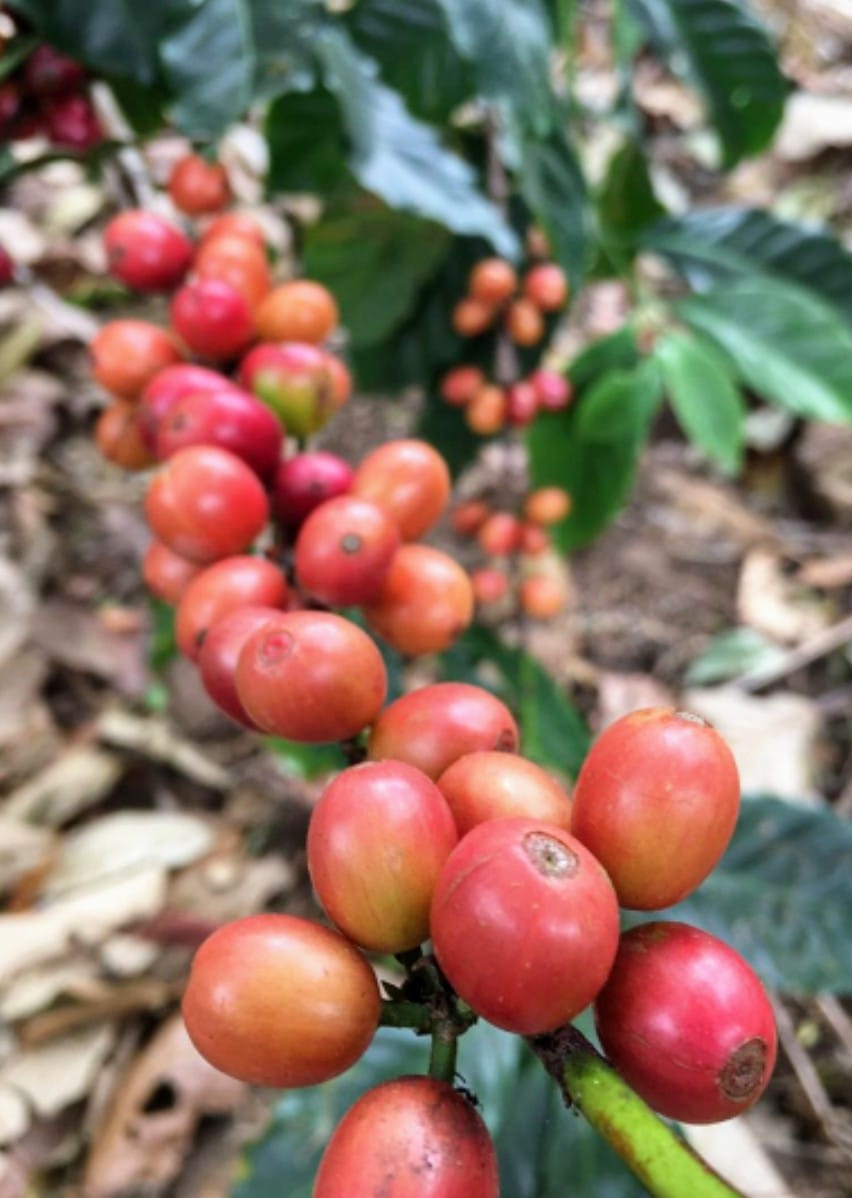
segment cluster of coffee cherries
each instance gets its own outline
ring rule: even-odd
[[[494,257],[479,261],[473,267],[468,280],[468,292],[454,307],[451,321],[456,332],[463,337],[476,337],[500,326],[513,343],[521,347],[531,347],[540,344],[545,336],[547,327],[545,316],[559,311],[565,307],[569,292],[567,279],[562,268],[552,262],[539,262],[529,266],[521,280],[512,264],[501,258]]]
[[[525,497],[520,514],[506,510],[495,509],[486,498],[470,498],[458,503],[451,515],[452,528],[460,538],[473,539],[489,561],[470,572],[476,603],[484,610],[493,609],[511,596],[525,616],[545,620],[557,616],[565,610],[569,597],[569,585],[564,562],[553,546],[549,529],[566,518],[571,509],[571,497],[562,487],[550,486],[532,491]]]
[[[573,389],[569,379],[557,372],[540,367],[524,378],[506,385],[490,380],[479,366],[462,365],[452,368],[443,378],[440,385],[441,398],[449,405],[463,409],[466,425],[480,436],[491,436],[501,432],[506,426],[519,428],[528,426],[540,412],[556,412],[568,407],[573,397]]]
[[[252,1083],[289,1088],[319,1084],[349,1069],[365,1052],[382,1017],[381,993],[365,953],[397,954],[408,972],[401,986],[388,987],[387,1007],[422,992],[422,975],[437,979],[441,1000],[429,1010],[438,1022],[464,1009],[511,1033],[533,1037],[553,1032],[593,1005],[600,1040],[612,1064],[653,1109],[684,1122],[715,1122],[741,1113],[755,1102],[768,1082],[777,1050],[772,1006],[748,964],[721,940],[686,924],[660,918],[621,934],[619,908],[658,912],[690,894],[714,868],[732,835],[739,808],[739,779],[725,741],[702,718],[669,709],[639,710],[611,725],[593,745],[570,798],[559,782],[519,752],[518,728],[509,710],[492,693],[471,684],[443,683],[415,689],[378,713],[366,738],[366,761],[334,776],[313,808],[306,854],[315,893],[333,927],[280,913],[252,916],[224,925],[204,942],[195,958],[182,1005],[187,1028],[197,1047],[217,1068]],[[497,1198],[499,1187],[494,1147],[476,1110],[446,1079],[407,1076],[368,1090],[345,1115],[323,1153],[313,1198],[350,1198],[354,1178],[364,1196],[394,1198],[440,1193],[455,1198]]]
[[[103,131],[88,93],[86,71],[81,65],[46,44],[40,44],[28,55],[18,68],[0,83],[0,144],[45,136],[56,149],[85,154],[103,140]],[[13,38],[7,48],[12,52],[15,43]]]

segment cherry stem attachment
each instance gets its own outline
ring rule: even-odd
[[[435,1079],[444,1081],[451,1085],[454,1081],[456,1072],[457,1048],[458,1033],[456,1029],[449,1021],[439,1021],[432,1027],[430,1056],[428,1068],[428,1075]]]
[[[559,1087],[568,1105],[573,1105],[610,1145],[654,1198],[746,1198],[741,1192],[726,1182],[705,1162],[631,1089],[582,1034],[570,1025],[549,1034],[530,1038],[528,1042]]]

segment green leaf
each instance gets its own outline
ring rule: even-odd
[[[852,914],[852,824],[825,807],[815,809],[769,797],[745,798],[734,838],[721,863],[695,894],[665,915],[695,924],[727,941],[748,960],[767,983],[788,991],[849,993],[852,988],[852,940],[848,935]]]
[[[437,393],[431,393],[424,405],[417,428],[417,435],[435,447],[446,461],[452,475],[455,479],[472,461],[483,444],[483,439],[470,430],[464,418],[463,410],[446,404]]]
[[[323,65],[326,86],[337,97],[350,144],[349,163],[354,175],[365,189],[382,198],[388,205],[434,221],[457,233],[483,236],[502,254],[514,258],[518,251],[518,239],[498,210],[479,190],[473,170],[465,161],[442,146],[434,130],[408,113],[399,95],[376,78],[376,65],[356,49],[343,30],[327,28],[315,43],[315,50]]]
[[[521,161],[517,180],[524,200],[549,237],[555,258],[567,272],[575,289],[579,287],[586,269],[590,253],[590,215],[585,183],[575,152],[561,127],[545,137],[526,136],[521,142]]]
[[[334,97],[324,87],[306,92],[290,92],[273,101],[267,110],[265,128],[269,154],[269,168],[266,180],[267,191],[271,195],[282,193],[319,193],[328,201],[333,202],[337,193],[354,189],[347,163],[348,146],[340,111]]]
[[[654,350],[654,358],[659,364],[668,399],[685,434],[707,457],[729,473],[736,473],[742,460],[744,423],[744,402],[725,360],[712,345],[692,334],[679,332],[666,332],[658,341]]]
[[[799,287],[774,279],[755,277],[738,279],[681,302],[676,307],[679,316],[690,326],[709,337],[732,361],[740,378],[755,392],[806,418],[835,422],[852,421],[852,331],[831,307]]]
[[[524,755],[544,766],[566,772],[575,777],[590,746],[591,736],[585,721],[549,673],[532,657],[522,649],[505,644],[494,632],[480,625],[473,625],[442,658],[444,676],[451,680],[468,679],[478,685],[487,685],[488,672],[496,669],[499,674],[498,694],[516,715],[521,733],[521,745]],[[483,665],[488,666],[485,675],[480,671]]]
[[[175,630],[175,611],[172,606],[159,599],[153,598],[150,601],[150,620],[151,626],[148,653],[148,663],[153,672],[161,672],[178,654]]]
[[[558,484],[568,490],[574,500],[569,518],[554,529],[554,540],[564,551],[587,543],[605,528],[627,501],[632,488],[638,458],[661,400],[661,386],[656,364],[652,360],[633,370],[618,369],[601,375],[566,412],[540,415],[526,433],[533,487]]]
[[[704,686],[727,681],[741,676],[757,668],[762,668],[778,661],[784,656],[784,651],[754,629],[747,627],[739,627],[720,632],[710,640],[700,654],[688,667],[685,674],[685,683],[690,686]]]
[[[632,249],[640,232],[666,212],[655,194],[643,148],[636,140],[630,138],[615,152],[609,163],[606,176],[598,196],[597,204],[603,237],[614,236]]]
[[[411,310],[424,281],[431,277],[447,253],[450,237],[439,225],[373,204],[369,207],[330,213],[307,231],[304,244],[304,267],[307,275],[327,285],[337,298],[352,346],[369,346],[389,336]]]
[[[0,58],[0,83],[17,70],[39,43],[38,37],[31,35],[18,35],[7,45],[3,47],[2,54]]]
[[[633,330],[627,323],[615,332],[599,338],[587,344],[572,362],[568,374],[577,392],[582,391],[598,380],[603,374],[616,369],[629,370],[638,365],[640,360]]]
[[[632,0],[631,7],[657,44],[669,57],[670,65],[694,85],[703,96],[722,146],[724,166],[730,167],[744,157],[758,153],[768,146],[781,118],[789,86],[779,68],[776,52],[761,24],[736,0]]]
[[[479,91],[485,99],[507,105],[518,123],[537,135],[546,136],[554,124],[554,114],[549,83],[552,31],[546,9],[540,0],[526,0],[520,4],[507,4],[500,0],[438,0],[446,15],[452,37],[459,53],[471,62],[475,70]]]
[[[402,94],[412,113],[426,120],[441,123],[447,121],[454,110],[475,93],[474,73],[468,62],[464,61],[450,40],[446,17],[439,0],[358,0],[345,15],[347,26],[357,44],[379,64],[383,81]]]
[[[852,320],[852,257],[830,232],[781,220],[766,211],[741,207],[722,207],[696,211],[660,222],[645,234],[644,247],[664,254],[695,290],[703,291],[718,283],[756,272],[771,274],[802,285],[834,304],[848,319]]]
[[[321,745],[292,742],[279,737],[267,737],[264,742],[266,746],[275,756],[283,773],[289,776],[309,780],[342,770],[347,766],[348,762],[339,744],[329,744]]]

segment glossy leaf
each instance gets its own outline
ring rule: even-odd
[[[265,130],[270,161],[265,185],[269,194],[311,192],[322,194],[327,201],[333,202],[339,193],[350,193],[356,188],[347,164],[348,147],[341,114],[335,99],[325,88],[320,87],[304,92],[288,92],[271,103],[266,114]]]
[[[776,51],[763,27],[738,0],[631,0],[631,7],[658,46],[666,52],[673,68],[682,74],[701,92],[721,143],[724,166],[731,166],[745,156],[756,154],[767,147],[780,121],[789,87],[779,68]]]
[[[293,742],[278,737],[267,737],[264,742],[266,746],[274,755],[282,772],[288,776],[309,780],[342,770],[347,766],[348,762],[339,744],[318,745]]]
[[[609,162],[606,175],[598,196],[597,206],[604,237],[614,237],[631,249],[634,245],[639,233],[663,214],[665,210],[655,194],[643,147],[635,139],[627,139],[614,154]]]
[[[741,465],[744,433],[744,403],[726,361],[711,344],[689,333],[667,332],[658,341],[654,350],[654,356],[659,365],[667,396],[681,427],[687,436],[707,457],[729,473],[735,473]]]
[[[705,686],[738,678],[754,669],[767,667],[776,663],[784,657],[784,650],[767,639],[755,629],[745,626],[723,631],[714,636],[687,668],[684,682],[690,686]]]
[[[545,137],[524,136],[520,144],[521,159],[518,180],[520,191],[535,218],[548,235],[555,258],[566,271],[574,287],[578,287],[586,270],[590,253],[590,216],[585,183],[575,152],[561,126]]]
[[[712,340],[730,359],[739,375],[754,391],[803,417],[833,422],[852,421],[852,331],[832,307],[802,289],[776,279],[747,277],[719,286],[702,295],[682,301],[676,308],[683,321]]]
[[[852,257],[837,239],[828,232],[781,220],[766,211],[741,207],[721,207],[698,210],[660,222],[646,233],[642,241],[645,246],[664,255],[696,290],[703,291],[718,283],[758,271],[774,275],[802,285],[835,305],[848,319],[852,320]]]

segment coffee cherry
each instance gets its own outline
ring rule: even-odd
[[[470,576],[476,604],[485,606],[498,602],[508,594],[510,587],[510,579],[504,570],[491,567],[483,567],[471,572]]]
[[[217,216],[204,226],[199,243],[204,246],[219,238],[238,238],[252,242],[259,248],[265,250],[266,240],[263,230],[256,220],[248,214],[240,212],[230,212]]]
[[[170,311],[172,324],[184,344],[194,353],[214,361],[229,361],[244,351],[254,338],[254,326],[250,306],[244,297],[230,285],[217,279],[196,279],[183,287],[175,294]]]
[[[221,618],[240,608],[247,606],[259,606],[276,609],[284,607],[289,596],[287,582],[280,570],[271,562],[263,558],[241,555],[223,559],[209,566],[196,576],[187,587],[177,608],[175,629],[177,644],[181,652],[192,660],[197,660],[209,629]]]
[[[440,393],[445,402],[453,406],[463,407],[474,398],[476,394],[485,384],[485,375],[480,368],[473,366],[461,366],[453,369],[444,376],[440,385]]]
[[[555,486],[546,486],[538,489],[530,493],[525,500],[524,509],[524,514],[527,520],[542,526],[548,526],[558,523],[567,517],[571,510],[572,504],[570,495],[563,488]]]
[[[739,810],[740,793],[737,766],[726,743],[711,725],[695,715],[663,708],[649,708],[633,712],[610,725],[595,742],[576,781],[572,827],[574,834],[598,857],[611,876],[623,907],[653,911],[673,905],[691,893],[715,867],[731,838]]]
[[[451,523],[454,531],[460,536],[473,536],[479,529],[491,513],[491,510],[487,504],[481,501],[466,501],[458,504],[451,517]]]
[[[139,320],[123,319],[106,323],[94,337],[90,349],[93,365],[93,374],[97,382],[114,395],[128,399],[136,399],[152,378],[165,368],[180,361],[181,355],[171,338],[159,327]]]
[[[357,1198],[500,1198],[497,1156],[485,1125],[468,1098],[443,1081],[421,1076],[401,1077],[370,1090],[351,1107],[333,1133],[321,1159],[312,1198],[353,1198],[353,1179],[357,1178]]]
[[[349,739],[373,722],[381,708],[387,689],[387,675],[381,655],[373,641],[358,626],[334,614],[298,611],[281,614],[249,638],[240,655],[236,676],[237,694],[250,718],[263,730],[302,743],[332,742]]]
[[[313,451],[296,455],[279,464],[274,482],[272,499],[275,515],[283,526],[290,529],[298,528],[314,510],[327,501],[347,493],[351,487],[356,471],[340,457],[325,451]]]
[[[156,441],[157,455],[162,461],[182,449],[196,445],[212,445],[227,450],[244,461],[265,481],[270,481],[274,475],[280,458],[283,437],[280,423],[269,409],[252,395],[228,384],[220,391],[187,395],[173,405],[160,423]]]
[[[229,285],[245,299],[254,312],[271,289],[271,275],[264,247],[244,237],[230,236],[220,236],[202,242],[194,263],[194,275],[200,279],[216,279]]]
[[[523,381],[519,381],[509,386],[506,391],[507,421],[512,427],[524,427],[530,424],[537,414],[539,407],[537,394],[530,383]]]
[[[537,556],[547,551],[551,543],[548,534],[541,525],[529,522],[524,522],[521,527],[521,534],[520,549],[523,554],[529,556]]]
[[[240,654],[248,639],[278,613],[277,608],[261,606],[241,606],[218,618],[209,626],[197,657],[199,672],[205,690],[221,710],[236,722],[247,728],[256,729],[242,704],[236,690],[236,670]]]
[[[453,762],[466,754],[482,750],[494,750],[515,754],[519,744],[519,729],[509,709],[492,693],[480,687],[464,683],[438,683],[409,693],[388,706],[381,714],[372,729],[368,743],[368,757],[373,760],[394,759],[412,764],[433,779],[437,779]]]
[[[406,655],[420,655],[441,652],[448,648],[468,626],[473,618],[474,602],[472,586],[468,575],[454,559],[441,551],[424,545],[406,543],[396,553],[376,597],[364,604],[364,613],[369,626],[394,648]]]
[[[558,826],[531,818],[487,820],[473,828],[458,844],[442,869],[432,904],[431,925],[433,946],[441,968],[460,997],[496,1026],[523,1036],[548,1032],[575,1018],[597,996],[609,973],[618,947],[619,913],[615,892],[602,866],[582,844]]]
[[[47,134],[55,146],[77,153],[83,154],[100,144],[103,139],[103,131],[98,117],[89,99],[83,95],[74,94],[59,96],[44,103],[43,112]]]
[[[777,1052],[776,1029],[772,1007],[757,976],[735,951],[714,936],[680,922],[656,921],[635,928],[622,936],[613,971],[595,1002],[596,1025],[605,1052],[626,1082],[660,1114],[689,1123],[715,1123],[741,1114],[757,1101],[771,1078]]]
[[[95,427],[95,440],[99,450],[106,459],[128,471],[144,470],[155,464],[155,459],[148,449],[141,435],[135,404],[118,399],[102,411]]]
[[[352,392],[352,377],[346,365],[337,356],[325,350],[325,355],[327,370],[331,378],[333,406],[336,411],[347,402]]]
[[[571,803],[565,790],[556,779],[535,763],[517,755],[491,751],[479,751],[461,757],[445,770],[436,783],[449,804],[460,838],[479,824],[488,820],[523,817],[553,824],[566,831],[570,831]]]
[[[506,424],[508,405],[505,389],[497,385],[488,385],[480,389],[465,409],[465,423],[475,434],[482,436],[490,436],[499,433]]]
[[[181,282],[189,267],[193,254],[192,242],[175,226],[155,213],[142,210],[131,210],[119,214],[110,221],[103,233],[109,272],[132,289],[145,292],[169,291]]]
[[[155,452],[157,435],[161,423],[173,406],[182,399],[191,394],[206,394],[218,392],[229,385],[230,381],[223,375],[203,367],[190,364],[181,364],[167,367],[154,375],[141,394],[138,407],[140,432],[146,445],[151,451]]]
[[[490,556],[507,556],[517,552],[521,547],[522,525],[517,517],[507,512],[495,512],[488,516],[479,529],[477,535],[477,541],[482,550]]]
[[[308,280],[294,280],[278,286],[269,293],[257,312],[257,331],[262,340],[298,342],[319,345],[326,341],[338,324],[339,314],[335,299],[325,287],[318,283]]]
[[[399,530],[390,515],[377,505],[356,496],[341,496],[324,503],[313,512],[301,527],[296,544],[295,566],[299,585],[308,594],[328,606],[341,607],[365,603],[375,598],[380,592],[400,543]]]
[[[501,258],[490,258],[478,262],[472,269],[469,280],[469,293],[472,298],[490,306],[499,306],[511,298],[517,288],[517,276],[513,267]]]
[[[452,313],[452,325],[457,334],[463,337],[475,337],[485,332],[494,322],[496,313],[492,306],[474,298],[465,297],[456,304]]]
[[[79,90],[85,82],[86,74],[82,66],[70,58],[60,53],[50,45],[43,44],[36,47],[29,56],[24,64],[22,82],[27,93],[36,96],[45,97],[65,94]]]
[[[377,984],[371,968],[354,947],[335,931],[288,914],[253,915],[224,925],[206,939],[195,956],[181,1009],[189,1036],[201,1054],[218,1069],[251,1084],[290,1088],[319,1084],[345,1071],[363,1055],[377,1030],[380,1008]]]
[[[243,552],[262,530],[268,518],[268,503],[263,487],[252,470],[234,455],[215,447],[195,446],[180,451],[165,464],[151,482],[146,499],[146,516],[155,536],[178,554],[199,562],[209,562]]]
[[[568,284],[564,271],[555,263],[541,263],[531,268],[525,276],[523,284],[524,295],[540,310],[546,312],[555,312],[564,307],[568,297]]]
[[[328,355],[315,345],[295,343],[280,345],[258,345],[247,354],[241,362],[238,377],[241,385],[258,396],[278,415],[291,435],[304,438],[318,431],[327,423],[337,406]]]
[[[402,762],[369,762],[345,770],[325,789],[311,816],[307,844],[308,868],[317,897],[332,922],[351,940],[365,949],[385,953],[397,953],[414,948],[429,937],[429,908],[439,872],[459,838],[449,807],[437,787],[424,773]]]
[[[506,329],[510,339],[518,345],[524,347],[534,346],[542,340],[545,332],[545,325],[540,309],[528,299],[522,298],[512,302],[507,312],[506,321]]]
[[[437,522],[447,505],[451,490],[451,480],[448,467],[442,456],[427,442],[409,439],[394,441],[381,446],[365,457],[356,472],[352,490],[354,494],[377,504],[388,512],[398,524],[403,539],[407,541],[418,540]]]
[[[553,618],[563,613],[566,609],[568,601],[568,591],[563,581],[553,575],[541,573],[531,575],[521,581],[518,592],[519,605],[525,614],[535,619],[545,620]]]
[[[528,380],[535,390],[541,411],[555,412],[562,410],[569,405],[573,396],[573,390],[570,380],[556,372],[544,369],[539,369],[531,374]]]
[[[209,162],[197,154],[188,154],[175,165],[169,178],[168,187],[169,194],[176,207],[186,214],[196,216],[218,212],[230,202],[231,190],[226,170],[219,164]]]
[[[158,598],[169,604],[177,604],[189,584],[204,568],[200,563],[191,561],[175,553],[161,542],[154,540],[149,545],[143,557],[142,568],[143,579],[149,590]]]

